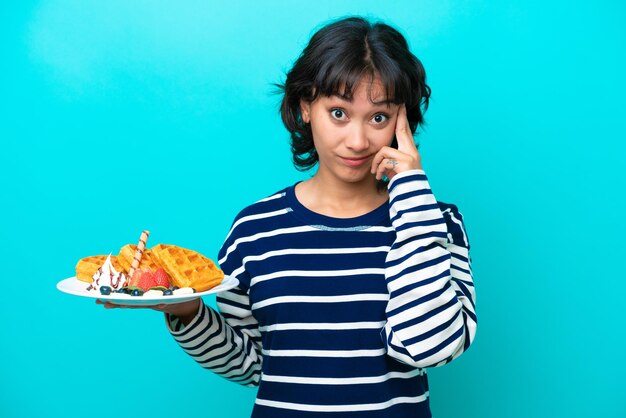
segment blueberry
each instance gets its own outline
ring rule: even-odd
[[[173,293],[174,292],[170,289],[167,289],[163,291],[163,295],[166,296],[172,295]]]
[[[142,296],[144,292],[142,290],[138,289],[134,289],[131,294],[131,296]]]
[[[100,293],[103,295],[110,295],[111,293],[111,287],[107,286],[101,286],[100,289]]]

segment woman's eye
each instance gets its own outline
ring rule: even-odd
[[[344,119],[345,115],[344,111],[340,109],[332,109],[331,112],[332,117],[338,120],[340,120]]]
[[[376,124],[380,124],[383,123],[388,120],[388,116],[384,114],[376,114],[372,119]]]

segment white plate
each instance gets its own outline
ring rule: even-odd
[[[218,293],[236,287],[239,283],[238,279],[231,276],[225,276],[223,280],[218,286],[203,292],[199,292],[191,294],[162,296],[149,297],[141,296],[133,296],[126,294],[112,293],[109,295],[103,295],[98,291],[86,291],[90,284],[79,280],[75,277],[65,279],[57,283],[57,289],[68,294],[106,301],[117,304],[124,305],[134,305],[139,306],[143,305],[168,304],[184,302],[201,297],[206,295]]]

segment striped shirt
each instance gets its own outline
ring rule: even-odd
[[[461,214],[455,205],[437,202],[423,170],[412,170],[396,175],[389,184],[389,200],[373,211],[355,218],[332,218],[311,211],[298,202],[293,185],[244,209],[236,218],[219,254],[219,263],[224,272],[239,279],[239,287],[219,294],[217,300],[219,313],[204,305],[186,328],[175,316],[166,316],[170,332],[183,349],[203,367],[242,385],[259,386],[252,418],[333,417],[431,417],[426,369],[446,364],[467,350],[475,335],[477,322],[469,245]]]

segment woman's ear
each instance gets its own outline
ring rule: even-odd
[[[301,99],[300,102],[300,109],[302,121],[306,124],[310,123],[310,102],[304,101],[306,100]]]

